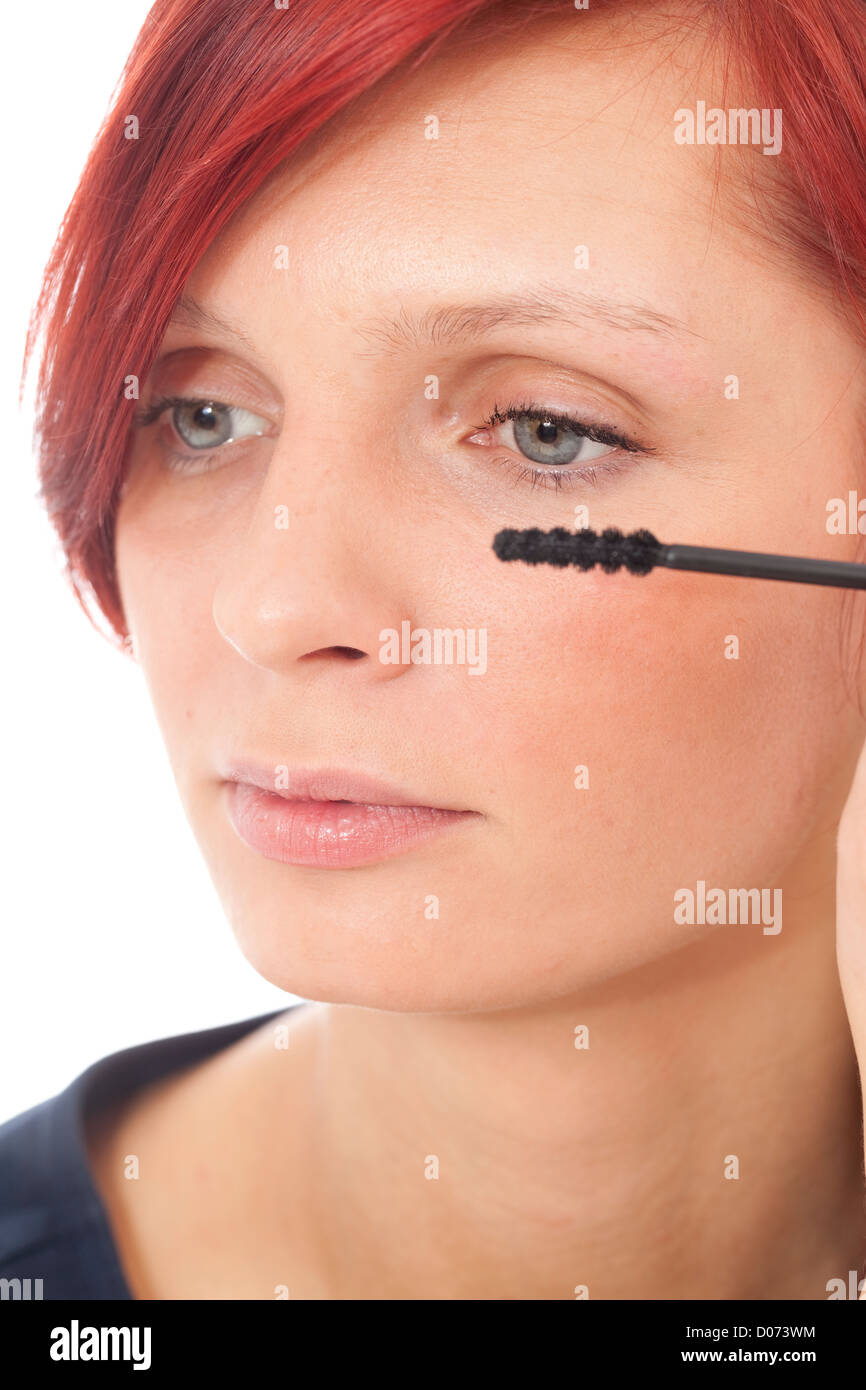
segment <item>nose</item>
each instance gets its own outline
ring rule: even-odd
[[[360,499],[358,467],[327,459],[338,447],[333,439],[320,445],[314,458],[307,443],[299,447],[279,441],[243,533],[238,536],[220,571],[213,597],[213,622],[221,635],[249,664],[284,675],[298,663],[352,663],[381,680],[389,680],[406,669],[380,660],[382,629],[400,629],[401,620],[412,617],[398,597],[401,585],[386,537],[389,528],[375,484],[375,470],[369,475],[364,464],[365,498]],[[340,457],[352,456],[343,444]]]

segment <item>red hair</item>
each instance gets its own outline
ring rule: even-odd
[[[343,0],[237,0],[156,0],[134,45],[52,250],[26,340],[22,388],[37,336],[45,338],[35,398],[35,431],[42,496],[66,554],[68,577],[91,620],[99,608],[119,639],[127,635],[114,565],[114,521],[135,405],[124,393],[129,375],[145,380],[187,277],[220,230],[270,173],[343,107],[403,63],[409,74],[454,34],[502,33],[542,17],[572,10],[563,0],[378,0],[362,7]],[[771,160],[757,160],[771,216],[763,230],[854,311],[862,329],[866,284],[866,0],[694,0],[684,18],[709,19],[712,38],[727,37],[730,54],[749,82],[755,106],[784,111],[784,150]],[[124,122],[132,115],[139,121],[139,139],[124,139]]]

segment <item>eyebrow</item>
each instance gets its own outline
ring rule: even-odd
[[[376,317],[360,320],[355,331],[378,346],[377,355],[391,355],[403,349],[471,342],[501,327],[523,327],[556,323],[573,324],[593,320],[619,332],[652,334],[674,338],[702,338],[682,321],[647,304],[619,302],[587,291],[543,283],[530,289],[496,296],[475,304],[462,303],[433,307],[418,315],[403,307],[396,318]],[[207,309],[190,295],[181,295],[171,315],[170,323],[204,330],[238,341],[254,352],[256,347],[240,325]]]
[[[204,330],[239,342],[254,352],[255,345],[238,323],[220,316],[203,306],[191,295],[183,294],[175,305],[168,322],[172,325]]]
[[[529,289],[492,297],[481,303],[448,305],[432,308],[415,317],[404,307],[396,319],[376,318],[362,320],[357,331],[380,345],[381,352],[391,353],[403,348],[474,341],[500,327],[523,327],[556,323],[574,324],[594,319],[618,331],[632,333],[639,332],[676,338],[701,336],[681,321],[646,304],[623,303],[586,291],[542,283]]]

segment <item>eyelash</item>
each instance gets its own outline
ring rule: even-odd
[[[146,407],[139,408],[134,413],[133,419],[135,428],[144,428],[155,422],[169,409],[186,408],[198,408],[204,406],[213,406],[222,410],[241,409],[210,397],[168,395],[157,398]],[[177,472],[184,472],[184,467],[203,460],[208,460],[232,442],[240,442],[228,440],[212,451],[200,450],[193,455],[183,454],[171,449],[164,448],[165,455]],[[252,438],[260,436],[252,435],[240,438]]]
[[[539,419],[598,443],[614,446],[626,453],[651,456],[656,450],[606,426],[550,409],[538,402],[525,399],[502,407],[496,401],[492,412],[476,430],[493,429],[498,424],[523,418]],[[595,464],[571,467],[566,465],[537,465],[507,455],[492,461],[492,466],[503,468],[515,475],[519,484],[528,480],[532,486],[552,487],[557,490],[580,483],[597,484],[599,476],[617,473],[626,466],[624,459],[613,456]],[[208,405],[231,410],[230,404],[205,397],[172,396],[161,396],[134,413],[135,427],[144,428],[155,422],[169,409],[199,407]],[[182,472],[185,464],[211,457],[206,450],[198,451],[194,458],[166,448],[165,454],[176,470]],[[228,440],[210,453],[217,453],[233,440]]]
[[[478,429],[492,429],[496,424],[523,418],[539,419],[593,441],[618,447],[626,453],[649,456],[655,453],[655,449],[607,427],[547,408],[543,404],[530,400],[524,400],[501,407],[495,402],[493,411]],[[599,475],[609,475],[621,471],[626,465],[624,459],[611,456],[594,464],[570,467],[566,465],[538,465],[506,456],[493,461],[493,466],[501,466],[516,475],[518,484],[529,479],[533,488],[539,485],[559,489],[581,483],[597,484]]]

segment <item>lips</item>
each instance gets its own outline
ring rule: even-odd
[[[275,764],[271,769],[252,762],[237,762],[223,772],[227,812],[234,829],[247,846],[267,858],[306,867],[347,868],[373,863],[405,852],[452,826],[480,820],[480,813],[462,808],[433,805],[422,796],[371,775],[346,769],[291,769]]]
[[[224,780],[248,783],[289,800],[344,801],[373,805],[417,806],[435,806],[440,809],[461,809],[440,806],[422,795],[403,790],[383,780],[363,773],[345,769],[292,769],[278,763],[269,768],[259,763],[237,761],[224,772]]]

